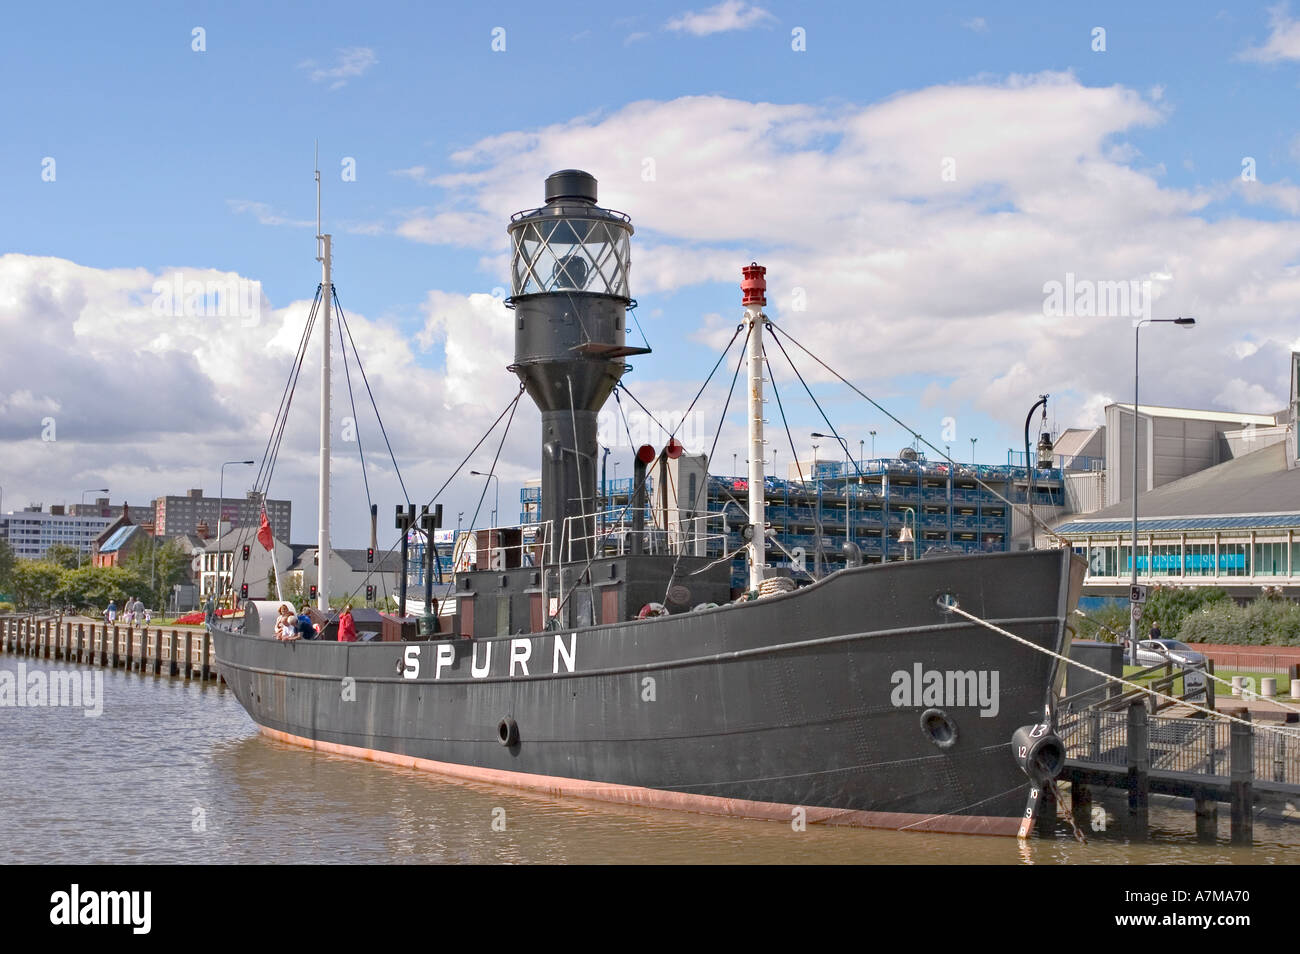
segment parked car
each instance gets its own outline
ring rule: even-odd
[[[1169,639],[1139,641],[1136,657],[1138,665],[1151,666],[1171,662],[1187,668],[1204,668],[1207,658],[1180,641]]]

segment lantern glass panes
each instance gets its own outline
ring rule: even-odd
[[[512,266],[512,295],[517,296],[542,293],[578,291],[629,298],[628,273],[630,261],[630,226],[616,218],[547,215],[543,212],[520,220],[511,229],[513,243]]]

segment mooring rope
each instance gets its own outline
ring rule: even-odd
[[[977,624],[1060,661],[1093,674],[1174,704],[1183,705],[1205,714],[1215,716],[1221,719],[1291,738],[1300,739],[1300,733],[1246,720],[1180,699],[1099,670],[1021,637],[963,610],[955,603],[950,604],[938,599],[937,604],[947,611],[955,613]]]

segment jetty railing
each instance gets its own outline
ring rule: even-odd
[[[1228,778],[1232,777],[1233,722],[1210,717],[1180,717],[1146,716],[1144,723],[1146,756],[1150,770]],[[1129,711],[1106,711],[1086,709],[1063,717],[1057,731],[1065,746],[1068,759],[1100,765],[1123,766],[1129,764],[1131,715]],[[1254,776],[1257,780],[1300,785],[1300,737],[1300,725],[1278,724],[1289,729],[1291,734],[1256,726],[1247,733],[1252,739]]]

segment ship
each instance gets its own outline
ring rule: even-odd
[[[546,178],[543,206],[511,217],[511,297],[515,337],[514,375],[541,415],[541,518],[532,530],[480,530],[476,566],[456,573],[430,632],[362,642],[272,639],[266,612],[208,622],[219,674],[265,735],[293,745],[566,798],[786,822],[1025,837],[1065,764],[1054,720],[1085,564],[1067,548],[991,553],[942,553],[911,560],[866,564],[857,559],[813,581],[796,581],[768,566],[771,543],[764,516],[763,349],[766,270],[755,262],[742,268],[741,297],[748,369],[749,468],[745,539],[749,585],[734,592],[730,565],[708,552],[709,527],[645,528],[645,474],[682,446],[642,447],[636,457],[630,531],[614,535],[596,512],[597,416],[634,357],[650,350],[628,344],[631,217],[598,205],[597,181],[572,168]],[[328,410],[322,412],[322,495],[328,494]],[[329,236],[323,239],[325,301],[330,301]],[[321,553],[328,552],[327,504],[322,503]],[[328,583],[322,577],[316,599],[328,614]]]

